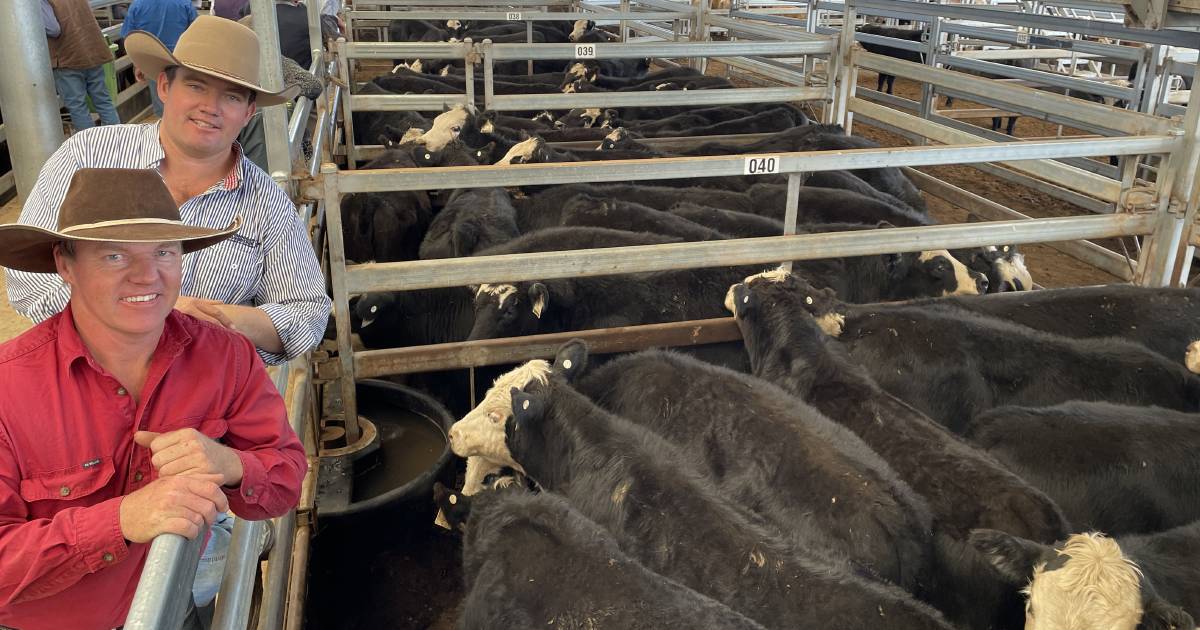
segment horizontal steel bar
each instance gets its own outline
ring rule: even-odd
[[[568,6],[572,4],[571,0],[421,0],[418,6],[427,7],[445,7],[452,8],[475,7],[498,7],[502,8],[517,7]],[[407,4],[403,2],[374,0],[358,0],[354,3],[354,7],[369,6],[393,6]]]
[[[962,68],[998,76],[1028,80],[1034,82],[1119,99],[1130,99],[1138,92],[1134,89],[1030,69],[966,57],[939,55],[938,60],[945,66]]]
[[[469,40],[465,42],[451,43],[418,43],[396,42],[349,42],[345,44],[346,56],[350,59],[384,59],[405,58],[440,59],[463,59],[472,51],[473,45]]]
[[[488,107],[499,111],[517,111],[551,109],[565,109],[595,107],[720,105],[728,104],[785,102],[824,99],[828,96],[826,88],[786,87],[769,88],[740,88],[701,90],[679,90],[551,94],[495,95]]]
[[[1192,63],[1177,61],[1172,59],[1167,61],[1164,74],[1171,74],[1189,77],[1195,76],[1196,64]]]
[[[468,104],[465,94],[422,94],[418,95],[353,95],[350,99],[353,112],[380,111],[441,111],[444,107],[448,107],[458,104]]]
[[[859,11],[859,16],[864,14],[906,20],[928,22],[927,16],[899,9],[870,9],[872,10]],[[820,9],[839,12],[843,10],[843,3],[839,2],[826,2],[822,1],[817,4]]]
[[[701,144],[712,142],[738,146],[744,145],[775,136],[775,133],[758,133],[753,134],[698,136],[658,137],[640,139],[640,143],[654,148],[669,152],[673,150],[687,149]],[[379,157],[384,151],[383,145],[355,145],[358,160],[366,161]],[[550,147],[583,150],[595,149],[599,145],[600,140],[589,141],[549,142]]]
[[[1100,55],[1104,57],[1129,61],[1139,61],[1142,57],[1142,49],[1138,47],[1124,46],[1060,37],[1049,36],[1027,33],[1029,38],[1028,45],[1069,50]],[[1021,44],[1015,31],[961,24],[950,22],[943,22],[941,29],[943,33],[960,35],[1014,45]]]
[[[919,189],[927,193],[941,198],[986,220],[1025,220],[1033,218],[1005,206],[938,179],[915,169],[905,168],[905,173]],[[1085,240],[1053,242],[1046,245],[1079,260],[1127,281],[1132,280],[1133,275],[1128,262],[1122,255]]]
[[[856,33],[855,36],[856,41],[862,42],[922,53],[926,52],[928,48],[928,44],[921,42],[866,33]]]
[[[1050,161],[1005,161],[1001,162],[1006,166],[1025,173],[1050,179],[1066,187],[1112,202],[1118,199],[1120,192],[1120,183],[1077,168]],[[921,119],[921,118],[866,101],[857,97],[850,100],[849,109],[853,112],[909,130],[943,144],[954,145],[977,142],[989,142],[971,134]],[[991,143],[995,147],[1011,147],[1021,145],[1025,142]],[[1102,144],[1110,140],[1103,138],[1095,141]]]
[[[713,319],[535,335],[520,337],[449,343],[414,347],[362,351],[354,353],[355,378],[371,378],[396,374],[417,373],[522,362],[534,359],[553,357],[562,344],[572,339],[587,341],[589,354],[602,354],[635,351],[655,347],[676,347],[735,341],[741,340],[740,331],[732,317]],[[322,374],[323,378],[336,378],[336,374]]]
[[[621,160],[589,162],[584,165],[565,163],[399,169],[377,169],[338,173],[338,190],[345,193],[578,183],[731,176],[743,176],[747,155],[726,156],[682,157],[657,159],[652,162],[643,160]],[[1165,136],[1071,140],[1067,139],[1001,144],[988,142],[968,145],[913,147],[887,147],[867,149],[778,153],[780,174],[850,169],[1042,159],[1094,155],[1152,154],[1171,152],[1180,146],[1181,138]]]
[[[764,24],[748,24],[743,21],[716,16],[709,16],[707,22],[712,26],[729,29],[734,32],[747,33],[771,40],[804,41],[812,41],[826,38],[826,35],[812,34],[794,29],[790,29]]]
[[[1178,127],[1179,122],[1161,119],[1153,116],[1026,87],[1003,83],[951,71],[938,69],[881,55],[854,50],[855,64],[861,67],[986,97],[998,103],[1012,104],[1030,111],[1046,111],[1060,114],[1100,127],[1133,135],[1147,135],[1167,132]]]
[[[873,9],[890,9],[903,10],[920,16],[959,19],[1010,25],[1149,43],[1176,46],[1187,48],[1200,48],[1200,34],[1169,29],[1153,30],[1132,28],[1114,23],[1009,11],[990,7],[948,4],[930,4],[901,0],[854,0],[855,9],[870,14]],[[843,4],[839,2],[821,2],[823,7]]]
[[[729,18],[739,19],[748,19],[803,28],[807,27],[806,21],[802,19],[794,18],[778,15],[765,14],[742,10],[731,10],[728,14]]]
[[[835,47],[831,38],[823,41],[789,42],[699,42],[627,43],[595,44],[595,59],[631,59],[665,57],[676,58],[759,55],[828,55]],[[532,44],[504,43],[492,44],[490,55],[497,60],[521,60],[570,59],[575,56],[576,44]]]
[[[1112,215],[1057,218],[828,233],[540,253],[356,265],[347,267],[346,286],[350,294],[577,277],[586,277],[719,266],[772,265],[781,260],[805,260],[1006,244],[1016,244],[1150,234],[1157,218],[1152,214],[1116,214]]]
[[[765,59],[758,59],[742,57],[714,57],[709,61],[718,61],[728,66],[773,79],[782,83],[797,86],[804,86],[806,76],[799,72],[786,70],[772,64]]]
[[[506,21],[520,22],[531,21],[571,21],[595,19],[598,14],[585,12],[551,12],[517,11],[500,12],[488,11],[458,11],[451,13],[436,11],[413,10],[411,11],[353,11],[348,13],[350,18],[356,20],[424,20],[437,21],[449,18],[463,20]],[[666,12],[662,11],[644,12],[637,11],[605,13],[602,19],[611,20],[669,20],[689,18],[694,14],[690,11]],[[509,20],[509,13],[520,13],[520,20]]]

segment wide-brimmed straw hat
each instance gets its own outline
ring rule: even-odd
[[[58,231],[18,224],[0,225],[0,266],[22,271],[45,273],[56,273],[52,244],[59,241],[92,241],[138,243],[181,241],[184,253],[195,251],[215,244],[234,234],[240,226],[240,216],[223,230],[186,225],[181,221],[177,206],[159,173],[155,170],[83,168],[75,172],[59,212]]]
[[[163,70],[170,66],[180,66],[257,91],[256,102],[263,107],[290,101],[298,92],[298,86],[291,86],[275,93],[264,89],[260,85],[259,68],[260,52],[258,39],[254,31],[236,22],[215,16],[201,15],[181,34],[173,54],[156,36],[144,31],[134,31],[125,38],[126,52],[133,62],[149,79],[156,79]]]

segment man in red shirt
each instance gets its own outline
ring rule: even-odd
[[[0,347],[0,625],[24,629],[108,629],[123,625],[152,539],[165,532],[194,537],[228,507],[241,518],[263,519],[281,515],[296,505],[306,466],[305,451],[287,421],[284,405],[248,338],[226,328],[199,320],[172,309],[180,289],[182,255],[223,241],[237,230],[238,220],[222,231],[185,225],[160,175],[153,170],[81,169],[75,173],[60,212],[57,232],[23,225],[0,225],[0,265],[28,272],[58,272],[72,290],[68,308]]]

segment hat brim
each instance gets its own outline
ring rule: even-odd
[[[235,234],[242,224],[239,216],[226,228],[219,230],[188,225],[176,222],[125,224],[118,222],[108,225],[75,230],[67,234],[27,225],[16,224],[0,225],[0,266],[20,271],[39,273],[57,273],[53,252],[53,244],[60,241],[75,241],[137,243],[181,242],[183,253],[190,253],[216,244]]]
[[[145,31],[133,31],[125,39],[126,52],[134,64],[147,78],[155,80],[164,69],[171,66],[179,66],[247,88],[257,93],[256,102],[259,106],[264,107],[289,102],[299,94],[299,86],[294,85],[277,92],[268,91],[244,79],[201,65],[182,61],[175,57],[165,45],[155,36]]]

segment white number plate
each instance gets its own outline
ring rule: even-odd
[[[506,14],[506,19],[510,21],[522,21],[522,14],[519,12],[510,12]]]
[[[595,44],[580,44],[575,46],[574,51],[574,59],[595,59],[597,55],[597,48]]]
[[[779,156],[760,156],[756,157],[747,157],[744,162],[743,175],[757,175],[776,174],[780,172],[780,160]]]
[[[1030,35],[1028,31],[1019,30],[1016,34],[1016,40],[1018,44],[1028,44],[1030,40]]]

